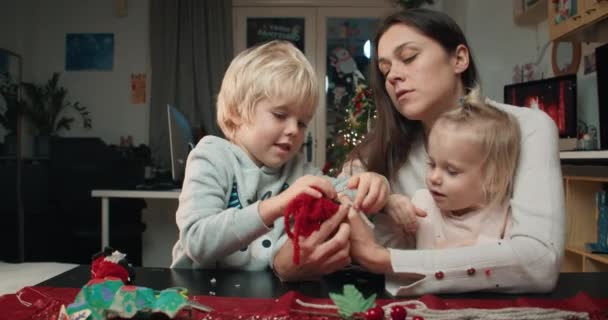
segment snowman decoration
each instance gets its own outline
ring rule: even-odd
[[[336,70],[340,78],[351,75],[353,83],[353,88],[357,88],[359,80],[365,80],[364,76],[358,69],[356,63],[349,52],[345,48],[338,47],[333,50],[330,56],[330,60],[331,64]],[[345,80],[349,81],[350,77]]]

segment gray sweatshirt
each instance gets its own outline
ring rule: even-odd
[[[259,201],[275,196],[290,186],[295,180],[305,175],[322,175],[321,171],[305,161],[303,156],[299,155],[279,168],[258,167],[240,147],[224,139],[213,136],[205,136],[190,153],[188,157],[184,181],[176,215],[176,220],[179,231],[179,239],[173,249],[173,257],[172,268],[213,268],[217,267],[248,270],[262,270],[271,265],[271,257],[286,240],[278,241],[284,230],[283,218],[277,219],[272,226],[266,226],[261,219],[258,210]],[[346,187],[347,178],[331,179],[338,192]]]

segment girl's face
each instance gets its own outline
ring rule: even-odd
[[[449,55],[439,43],[417,31],[418,30],[403,24],[394,24],[379,38],[378,49],[378,68],[385,78],[385,88],[398,112],[408,119],[422,121],[425,127],[429,128],[437,117],[443,112],[456,106],[460,97],[464,94],[461,78],[461,74],[468,68],[468,49],[463,45],[458,46],[455,53]]]
[[[473,138],[476,133],[470,128],[462,128],[448,125],[448,127],[436,126],[431,131],[428,142],[428,153],[429,159],[426,178],[426,184],[434,199],[436,204],[440,209],[454,212],[455,214],[464,213],[482,206],[484,202],[483,181],[483,162],[480,143]]]
[[[312,117],[314,110],[307,110],[301,106],[293,104],[288,100],[281,98],[273,98],[271,99],[263,99],[256,104],[254,113],[251,122],[242,122],[238,119],[233,120],[239,125],[234,136],[233,142],[241,147],[258,166],[265,166],[273,168],[278,168],[294,157],[299,152],[303,142],[307,126]]]

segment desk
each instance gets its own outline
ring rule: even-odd
[[[354,284],[366,296],[376,293],[379,298],[392,298],[384,291],[384,276],[358,271],[341,271],[325,277],[320,281],[286,283],[282,282],[270,271],[193,270],[189,269],[149,268],[140,267],[136,269],[135,284],[160,290],[171,287],[186,287],[191,295],[211,295],[235,297],[277,298],[290,291],[297,291],[309,297],[328,298],[328,292],[341,292],[344,284]],[[437,295],[444,298],[473,299],[515,299],[523,297],[550,299],[562,299],[575,296],[579,291],[584,291],[592,297],[597,298],[608,298],[608,291],[606,287],[608,280],[608,272],[602,273],[561,273],[556,289],[552,292],[544,294],[520,294],[476,293],[445,295]],[[65,287],[80,288],[90,279],[90,266],[81,265],[43,282],[38,286]],[[211,279],[216,279],[215,284],[211,284]]]
[[[91,195],[96,198],[101,198],[101,250],[110,245],[109,244],[109,198],[128,198],[151,199],[178,199],[181,192],[180,188],[174,190],[161,191],[145,190],[92,190]]]

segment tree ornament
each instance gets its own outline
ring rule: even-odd
[[[403,306],[397,305],[398,306],[393,306],[390,311],[390,315],[392,320],[405,320],[407,316],[407,312],[405,308]]]
[[[384,312],[382,308],[378,306],[374,306],[376,307],[371,308],[366,311],[365,316],[366,320],[382,320],[384,317]]]

